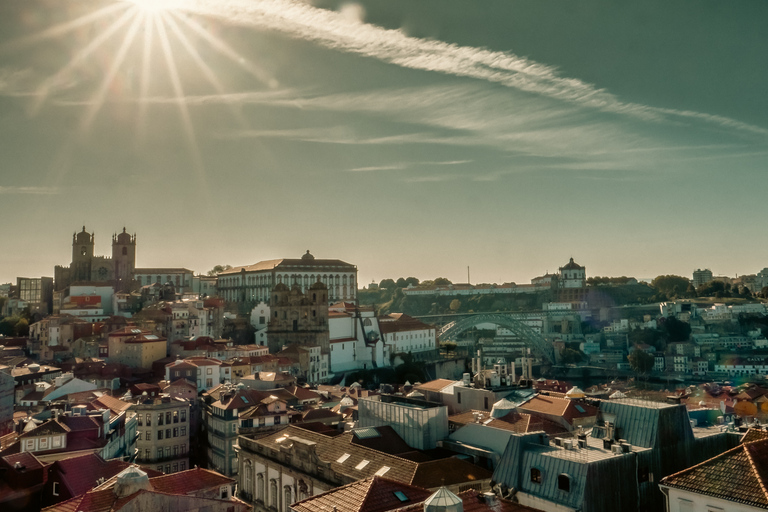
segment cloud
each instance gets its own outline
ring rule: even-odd
[[[396,165],[372,166],[367,167],[363,167],[348,169],[349,172],[369,172],[376,171],[397,170],[401,170],[406,168],[406,166],[402,164],[398,164]]]
[[[59,189],[56,187],[47,187],[25,186],[0,186],[0,195],[54,195],[59,193]]]
[[[768,133],[767,129],[724,117],[697,112],[658,108],[619,100],[615,95],[586,82],[573,78],[561,77],[556,68],[508,53],[407,36],[402,31],[383,28],[362,22],[347,12],[339,13],[314,7],[298,0],[197,0],[185,4],[188,10],[204,15],[221,18],[233,23],[280,31],[296,38],[310,41],[335,50],[358,54],[403,67],[477,79],[587,108],[649,120],[670,118],[696,120],[728,129],[765,137]]]

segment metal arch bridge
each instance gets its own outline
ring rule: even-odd
[[[507,329],[520,338],[539,355],[551,364],[555,363],[554,347],[541,334],[535,331],[527,325],[508,314],[498,313],[482,313],[466,316],[458,320],[449,322],[439,329],[438,336],[441,340],[449,340],[454,339],[461,333],[483,323],[492,323]]]

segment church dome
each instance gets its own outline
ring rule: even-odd
[[[315,259],[313,255],[311,254],[309,250],[305,251],[307,252],[300,258],[304,261],[310,261]]]

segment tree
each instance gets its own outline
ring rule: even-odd
[[[632,370],[638,373],[647,373],[651,371],[654,365],[655,357],[641,350],[636,349],[629,354],[628,357],[629,363]]]
[[[379,288],[382,289],[390,289],[395,288],[396,285],[394,280],[392,279],[383,279],[379,284]]]
[[[664,322],[662,326],[663,330],[667,336],[668,340],[671,342],[687,341],[689,339],[691,331],[691,327],[689,323],[680,320],[674,317],[668,317]]]
[[[674,275],[662,275],[657,277],[651,282],[651,286],[656,289],[658,294],[665,295],[669,298],[672,299],[685,296],[687,289],[688,291],[689,280],[685,277]]]
[[[233,267],[230,265],[217,265],[207,272],[207,276],[215,276],[220,273],[227,270],[231,269]]]
[[[458,299],[454,299],[450,302],[449,309],[454,312],[455,312],[459,310],[461,306],[461,301]]]
[[[575,364],[582,361],[582,353],[577,350],[569,348],[564,348],[561,352],[561,360],[563,364]]]
[[[418,286],[419,284],[419,279],[418,279],[414,277],[409,277],[405,279],[406,287],[410,285],[414,286]]]
[[[399,277],[395,284],[399,288],[403,288],[407,287],[407,285],[406,281],[403,277]]]
[[[24,337],[28,336],[29,332],[29,321],[25,318],[20,318],[14,327],[14,331],[15,335],[20,337]]]
[[[453,284],[451,281],[446,278],[440,277],[439,277],[434,280],[434,285],[439,286],[443,286]]]

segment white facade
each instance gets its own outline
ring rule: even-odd
[[[676,488],[673,488],[660,485],[662,489],[668,492],[667,505],[667,512],[718,512],[722,511],[735,512],[751,512],[764,511],[765,509],[715,497],[702,495],[697,493]]]

